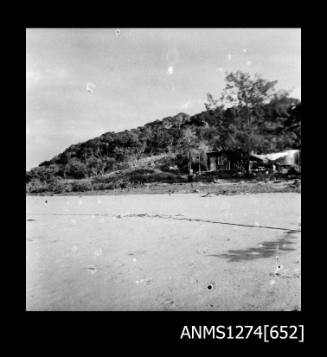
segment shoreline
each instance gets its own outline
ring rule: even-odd
[[[255,194],[260,193],[289,193],[287,192],[301,193],[301,184],[296,184],[294,180],[284,180],[282,181],[255,181],[257,182],[249,181],[233,182],[229,181],[218,183],[204,183],[200,182],[186,183],[155,183],[137,187],[121,189],[100,190],[96,190],[72,192],[66,192],[56,193],[51,191],[39,193],[26,193],[26,196],[104,196],[128,195],[149,194],[182,194],[201,193],[208,196],[221,195]]]

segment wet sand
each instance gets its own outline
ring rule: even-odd
[[[200,197],[204,194],[183,194],[96,196],[27,196],[26,201],[26,232],[27,283],[26,292],[27,310],[228,310],[301,310],[301,304],[301,195],[297,193],[271,193]]]

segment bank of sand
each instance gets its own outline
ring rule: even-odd
[[[301,309],[300,285],[301,281],[301,244],[300,240],[301,218],[300,193],[268,193],[266,194],[203,197],[199,194],[100,196],[77,196],[27,197],[26,229],[27,281],[26,294],[27,310],[297,310]]]

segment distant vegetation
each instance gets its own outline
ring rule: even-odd
[[[248,165],[250,152],[264,153],[293,148],[301,149],[301,104],[299,100],[290,97],[286,91],[275,91],[276,81],[267,81],[258,76],[252,77],[248,74],[239,71],[226,76],[226,86],[220,97],[216,100],[211,94],[207,94],[206,110],[193,116],[182,113],[146,124],[137,128],[116,133],[109,132],[85,142],[73,145],[52,159],[44,162],[26,173],[26,191],[32,193],[47,192],[74,192],[118,188],[123,188],[127,185],[136,185],[148,182],[177,182],[183,179],[189,168],[201,166],[203,170],[207,170],[205,156],[206,150],[230,150],[240,155],[246,173]]]

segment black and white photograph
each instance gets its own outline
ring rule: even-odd
[[[35,28],[26,28],[26,311],[301,311],[301,28]]]

